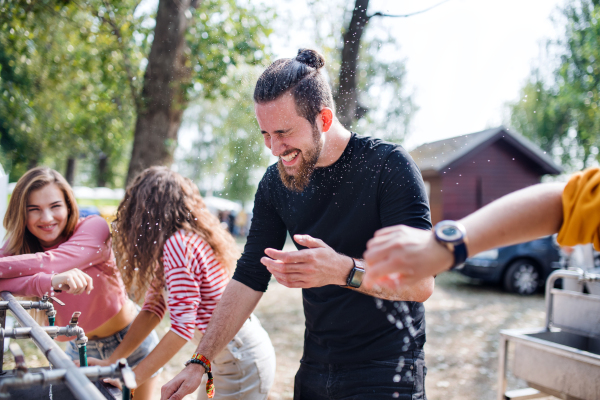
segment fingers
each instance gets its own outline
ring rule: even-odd
[[[81,272],[86,282],[86,286],[87,290],[86,291],[88,295],[90,294],[93,289],[93,278],[87,274],[83,272]]]
[[[179,388],[181,382],[177,382],[177,377],[170,381],[166,384],[162,386],[161,391],[161,400],[166,400],[173,399],[176,397],[172,396]]]
[[[297,243],[301,245],[309,248],[328,247],[326,243],[325,243],[320,239],[314,238],[309,235],[294,235],[294,239]]]
[[[161,389],[161,400],[181,400],[188,394],[192,393],[196,388],[191,388],[186,385],[186,380],[180,381],[175,379],[164,385]]]
[[[111,364],[105,360],[98,359],[93,357],[88,357],[87,359],[89,367],[90,366],[106,366]],[[77,360],[76,364],[79,366],[79,362]]]
[[[291,263],[309,262],[313,261],[313,256],[311,251],[307,250],[302,250],[287,252],[282,251],[270,248],[265,249],[265,254],[272,259],[282,261],[280,262],[286,263],[293,264]]]
[[[271,272],[277,281],[279,283],[289,288],[305,288],[312,287],[304,278],[306,277],[301,274],[284,274],[276,273]]]
[[[402,231],[407,227],[403,225],[394,225],[396,226],[391,226],[380,229],[376,231],[374,235],[375,237],[388,234],[393,233],[400,231]]]
[[[395,252],[402,252],[403,245],[400,238],[392,237],[385,240],[374,241],[367,244],[367,250],[363,254],[364,261],[372,267],[393,257]]]
[[[106,383],[108,383],[116,387],[120,390],[122,390],[122,385],[119,379],[105,378],[103,381]]]
[[[68,271],[62,276],[61,281],[65,283],[58,286],[67,285],[68,287],[67,293],[72,294],[78,295],[87,292],[88,295],[93,289],[93,279],[89,275],[78,269],[75,269]]]
[[[261,263],[266,266],[271,273],[275,272],[284,273],[292,273],[307,272],[307,268],[311,268],[312,263],[310,262],[307,263],[303,262],[290,263],[274,259],[267,257],[261,257]]]
[[[75,272],[71,274],[71,276],[67,279],[67,283],[69,286],[69,293],[77,295],[83,293],[84,289],[85,291],[85,286],[84,281],[80,275],[76,272]]]

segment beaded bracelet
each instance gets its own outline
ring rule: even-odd
[[[208,398],[213,398],[215,393],[215,389],[213,376],[211,370],[211,365],[209,360],[204,356],[198,353],[194,353],[192,357],[186,364],[192,363],[201,365],[205,370],[207,374],[207,378],[206,390]]]

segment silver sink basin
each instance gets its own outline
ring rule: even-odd
[[[600,338],[594,338],[562,331],[530,330],[512,330],[500,332],[505,340],[510,340],[515,346],[513,361],[511,370],[515,376],[526,381],[529,386],[543,392],[563,399],[576,400],[595,400],[600,399]]]
[[[550,275],[546,287],[546,327],[526,330],[505,330],[500,332],[498,400],[515,399],[531,399],[551,395],[566,400],[600,400],[600,295],[567,290],[555,289],[554,282],[561,277],[568,287],[583,287],[582,282],[591,287],[600,282],[600,275],[577,271],[559,270]],[[515,376],[527,382],[531,389],[506,392],[506,377],[509,343],[514,346],[514,354],[510,368]]]

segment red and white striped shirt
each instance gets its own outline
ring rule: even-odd
[[[229,279],[227,274],[215,257],[212,248],[197,233],[179,230],[165,242],[163,250],[163,263],[167,294],[167,302],[160,291],[155,289],[151,286],[146,296],[142,310],[153,312],[162,320],[167,306],[169,311],[172,331],[187,340],[191,340],[194,336],[195,328],[204,332]]]

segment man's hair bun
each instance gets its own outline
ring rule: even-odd
[[[298,54],[295,59],[300,62],[309,66],[313,68],[318,69],[324,66],[325,62],[324,58],[321,54],[314,50],[310,49],[299,49]]]

